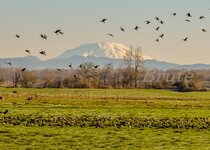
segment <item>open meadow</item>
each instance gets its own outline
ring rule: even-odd
[[[189,92],[183,93],[164,90],[138,89],[30,89],[0,88],[0,95],[2,99],[0,101],[0,137],[0,149],[93,149],[200,149],[210,149],[210,92]],[[27,100],[30,96],[31,100]],[[6,109],[9,112],[5,113]]]

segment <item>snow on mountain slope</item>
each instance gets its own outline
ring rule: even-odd
[[[126,53],[129,49],[130,48],[125,46],[125,45],[117,43],[105,42],[99,42],[101,43],[97,43],[87,44],[83,45],[74,49],[68,50],[56,58],[57,59],[65,59],[74,56],[79,55],[77,56],[82,56],[86,57],[88,56],[105,57],[115,59],[123,59]],[[143,57],[145,60],[152,59],[152,58],[148,56],[143,54]]]

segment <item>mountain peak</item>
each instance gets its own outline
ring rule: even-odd
[[[115,59],[123,59],[126,54],[126,53],[129,49],[130,48],[124,45],[119,43],[109,42],[100,42],[98,43],[94,43],[82,45],[74,49],[68,50],[56,58],[57,59],[64,59],[77,55],[86,57],[88,56],[103,57]],[[148,59],[152,59],[152,58],[143,54],[143,58],[146,60]]]

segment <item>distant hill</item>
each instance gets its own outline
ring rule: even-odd
[[[124,65],[124,61],[123,59],[125,55],[126,51],[130,48],[118,43],[114,43],[102,42],[100,43],[96,43],[83,45],[74,49],[65,51],[64,53],[59,56],[55,58],[43,61],[42,61],[38,58],[35,56],[31,56],[12,58],[0,58],[0,66],[3,67],[11,67],[7,64],[4,63],[6,62],[10,62],[12,63],[12,67],[25,67],[32,70],[32,69],[36,70],[41,69],[53,68],[51,69],[60,68],[68,68],[68,65],[71,64],[75,67],[79,66],[79,64],[86,62],[93,62],[94,64],[98,64],[101,66],[103,66],[110,63],[115,67],[120,67]],[[143,56],[145,60],[145,67],[150,68],[154,68],[163,70],[172,69],[210,69],[210,65],[206,64],[202,64],[184,65],[176,64],[163,61],[159,61],[152,58],[144,54]]]

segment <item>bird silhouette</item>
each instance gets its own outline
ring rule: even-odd
[[[20,38],[20,35],[16,34],[16,37],[19,38]]]
[[[25,99],[29,101],[33,99],[33,97],[28,97],[29,98]]]
[[[45,51],[40,51],[39,53],[45,56],[47,55]]]
[[[124,32],[125,32],[124,28],[120,27],[120,30]]]
[[[80,64],[79,67],[82,68],[83,64]]]
[[[30,54],[30,50],[25,50],[26,53]]]
[[[154,40],[157,42],[159,42],[159,39]]]
[[[172,13],[173,16],[176,16],[178,14],[176,13]]]
[[[185,20],[186,22],[190,22],[190,20],[186,19]]]
[[[42,34],[39,36],[43,39],[47,40],[47,35],[43,34]]]
[[[134,30],[138,31],[139,27],[140,26],[135,26]]]
[[[107,19],[103,19],[99,22],[106,23]]]
[[[158,27],[154,30],[159,31],[159,28],[161,27]]]
[[[145,24],[150,24],[152,22],[148,21],[144,21],[147,23]]]
[[[205,19],[205,16],[200,16],[199,19]]]
[[[188,16],[186,17],[191,17],[193,16],[189,13],[185,14]]]
[[[114,37],[113,34],[108,34],[109,36]]]
[[[157,17],[155,17],[155,20],[159,21],[160,19]]]
[[[164,23],[161,19],[160,24],[164,24]]]
[[[0,112],[0,113],[7,114],[8,112],[8,110],[3,111],[5,112]]]
[[[58,35],[59,34],[63,35],[65,33],[60,30],[62,29],[59,29],[53,32]]]
[[[187,42],[188,38],[189,37],[187,37],[182,40],[186,42]]]
[[[159,37],[163,38],[164,36],[164,34],[161,34]]]
[[[101,65],[95,65],[94,67],[95,69],[99,67]]]
[[[69,68],[72,68],[72,64],[71,64],[67,66],[71,67]]]
[[[61,72],[61,69],[57,68],[55,69],[60,72]]]
[[[73,78],[78,79],[78,76],[76,75],[73,76],[75,77]]]
[[[207,32],[207,30],[206,29],[202,29],[203,32]]]
[[[19,71],[23,72],[27,69],[25,68],[23,68]]]

